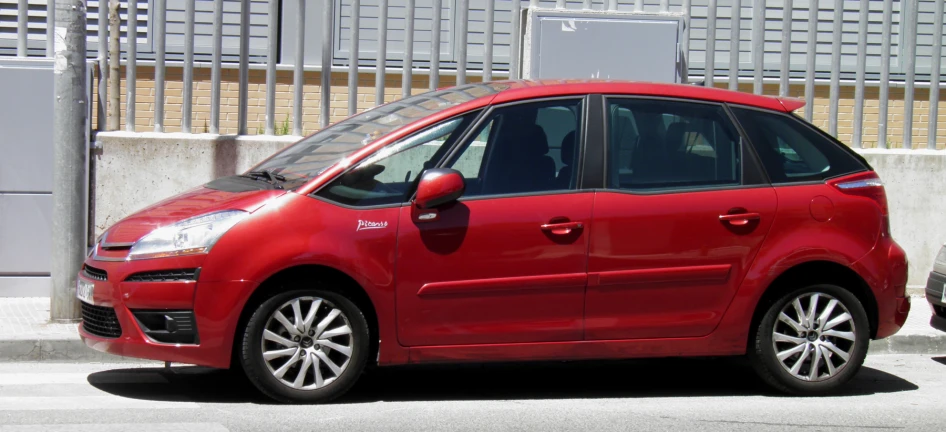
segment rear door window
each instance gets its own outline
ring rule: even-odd
[[[816,181],[864,170],[866,166],[839,144],[834,142],[798,119],[788,115],[743,108],[733,107],[733,111],[756,150],[773,184]]]

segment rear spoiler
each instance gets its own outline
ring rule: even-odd
[[[792,112],[801,108],[805,106],[806,102],[802,99],[783,97],[777,97],[777,99],[787,112]]]

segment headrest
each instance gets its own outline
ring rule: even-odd
[[[561,143],[561,153],[560,157],[564,165],[571,165],[573,160],[574,153],[576,142],[576,132],[572,131],[565,135]]]

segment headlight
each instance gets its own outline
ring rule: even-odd
[[[933,271],[942,274],[946,274],[946,244],[940,250],[935,260],[934,265]]]
[[[129,255],[129,260],[156,258],[205,253],[209,250],[222,235],[248,215],[246,211],[229,210],[202,215],[192,218],[164,227],[155,230],[139,240],[132,246]]]

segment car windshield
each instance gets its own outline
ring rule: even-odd
[[[486,83],[459,86],[446,89],[428,92],[390,103],[367,111],[330,126],[282,150],[253,168],[249,172],[266,172],[283,176],[289,189],[298,187],[366,145],[397,129],[420,119],[469,101],[496,93],[506,88],[506,83]]]

